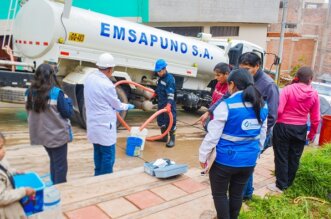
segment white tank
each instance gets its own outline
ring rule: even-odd
[[[54,52],[54,47],[71,46],[87,49],[101,53],[105,51],[112,53],[116,59],[119,54],[123,57],[137,57],[137,59],[146,59],[154,61],[159,58],[165,59],[168,63],[180,66],[188,66],[201,72],[212,74],[214,66],[219,62],[227,62],[224,51],[216,46],[207,43],[143,25],[108,16],[79,8],[72,7],[69,19],[61,17],[63,8],[63,4],[45,0],[29,0],[21,9],[17,15],[14,26],[13,32],[14,42],[16,47],[23,57],[29,58],[27,60],[41,59],[45,57],[58,61],[59,56],[63,55],[60,50]],[[188,76],[196,76],[194,72],[187,71]],[[83,56],[87,54],[77,52],[76,57]],[[61,38],[66,40],[61,44],[57,43]],[[144,65],[140,69],[147,69]],[[148,66],[148,70],[151,70],[152,66]],[[96,59],[94,55],[91,60]]]

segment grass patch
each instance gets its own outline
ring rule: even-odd
[[[267,196],[264,198],[254,197],[252,201],[247,202],[248,210],[242,211],[239,218],[246,219],[260,218],[275,219],[285,219],[320,218],[331,219],[331,204],[328,196],[330,195],[331,191],[331,143],[322,148],[316,149],[312,148],[306,151],[305,152],[300,162],[300,165],[294,184],[280,196]]]
[[[313,148],[306,152],[304,154],[300,162],[300,166],[298,171],[294,182],[292,186],[288,189],[287,194],[292,197],[303,196],[312,196],[324,199],[328,199],[327,197],[331,192],[331,144],[327,144],[324,148]]]

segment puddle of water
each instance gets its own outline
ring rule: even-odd
[[[165,143],[159,142],[146,142],[144,149],[141,153],[140,159],[144,160],[149,162],[154,161],[159,158],[167,158],[174,161],[179,164],[186,164],[190,167],[199,167],[198,152],[202,140],[192,140],[188,141],[179,139],[180,140],[176,140],[176,145],[172,148],[166,148]],[[117,146],[118,150],[122,150],[125,157],[126,142],[126,138],[119,138],[117,142]],[[134,157],[130,157],[128,158],[135,159]]]

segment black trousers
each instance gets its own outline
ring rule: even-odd
[[[279,189],[283,190],[291,186],[295,178],[296,173],[298,169],[301,156],[303,152],[306,139],[307,129],[307,125],[294,125],[278,123],[274,126],[273,133],[273,139],[274,157],[275,165],[276,185]]]
[[[242,195],[244,187],[250,175],[253,173],[254,167],[232,167],[214,163],[210,171],[209,175],[214,203],[217,213],[217,219],[237,219],[241,208],[243,195]],[[229,199],[227,193],[229,190]]]
[[[67,175],[68,166],[67,161],[67,151],[68,149],[67,144],[62,145],[62,146],[54,148],[48,148],[44,146],[49,156],[50,160],[50,166],[51,178],[54,184],[62,183],[67,181],[66,177]]]

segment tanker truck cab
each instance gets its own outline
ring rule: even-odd
[[[61,79],[64,92],[73,99],[76,120],[83,126],[85,125],[85,112],[83,88],[85,76],[96,70],[95,64],[99,55],[105,52],[111,53],[115,59],[116,66],[113,75],[113,81],[126,80],[141,83],[142,78],[153,79],[155,61],[160,58],[165,59],[168,64],[167,71],[175,76],[177,89],[177,102],[182,103],[185,110],[194,111],[203,106],[207,106],[211,99],[206,88],[208,83],[213,77],[213,67],[220,62],[229,62],[224,50],[214,45],[144,25],[116,18],[110,16],[71,6],[69,11],[62,3],[49,0],[29,0],[22,7],[16,16],[12,32],[13,40],[14,55],[20,58],[24,64],[35,67],[46,62],[56,64],[58,71],[57,76]],[[144,101],[149,101],[134,85],[122,85],[117,87],[118,95],[122,102],[131,102],[138,108],[149,110],[151,105]],[[31,69],[25,69],[31,73]]]
[[[262,67],[263,67],[265,62],[264,63],[265,50],[261,47],[257,45],[247,41],[243,40],[235,40],[223,39],[219,39],[213,38],[215,39],[209,39],[207,42],[220,48],[225,50],[225,51],[228,55],[229,59],[229,63],[233,66],[238,66],[238,60],[240,55],[247,52],[253,52],[257,54],[261,59],[262,63]]]

